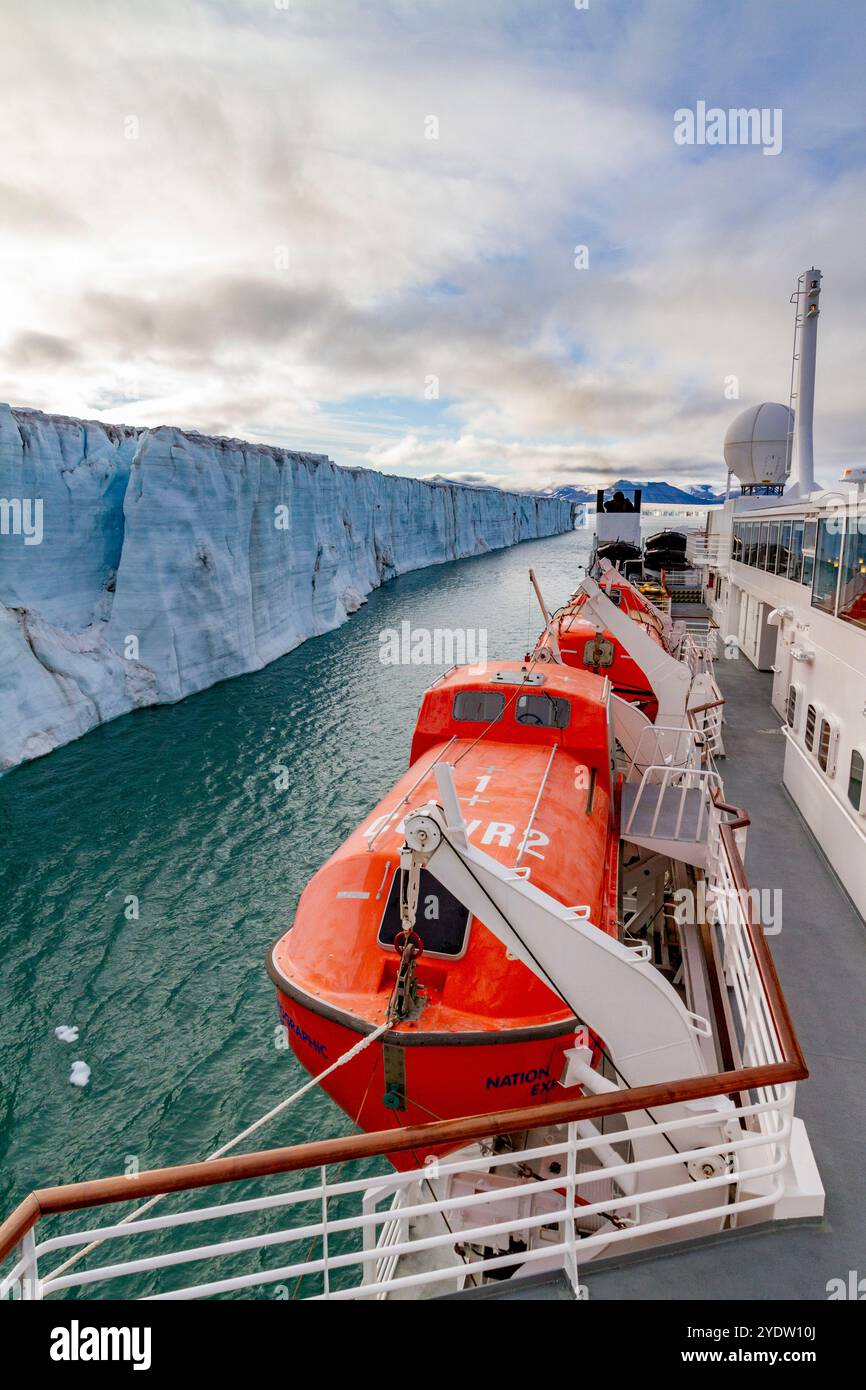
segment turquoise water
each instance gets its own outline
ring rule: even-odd
[[[2,907],[2,1110],[0,1114],[0,1213],[36,1187],[205,1157],[307,1079],[289,1052],[276,1050],[276,997],[263,965],[266,950],[289,925],[303,885],[404,769],[420,694],[437,673],[434,667],[382,665],[379,632],[407,621],[414,627],[484,629],[490,657],[521,657],[540,626],[526,572],[534,566],[550,605],[561,603],[582,576],[591,534],[585,531],[407,575],[382,587],[342,629],[309,642],[263,670],[222,684],[182,702],[125,716],[0,780],[0,903]],[[315,1092],[255,1137],[251,1148],[348,1133],[348,1121],[325,1096]],[[80,1058],[92,1068],[86,1088],[69,1084],[70,1066]],[[68,1046],[53,1037],[57,1025],[78,1026],[79,1040]],[[289,769],[289,790],[275,787],[279,767]],[[126,918],[125,904],[138,898],[138,920]]]

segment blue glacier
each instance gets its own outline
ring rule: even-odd
[[[148,429],[83,421],[0,404],[0,770],[42,755],[122,713],[147,705],[173,702],[224,679],[261,668],[309,638],[341,625],[377,585],[408,571],[567,531],[573,526],[573,505],[566,499],[406,478],[335,465],[328,457],[161,427]],[[40,535],[27,534],[20,508],[39,503]]]

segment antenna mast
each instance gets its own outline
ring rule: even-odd
[[[818,320],[822,273],[813,267],[799,276],[797,288],[793,297],[797,304],[792,375],[791,405],[795,410],[794,432],[796,441],[796,470],[794,482],[787,490],[787,496],[807,496],[816,489],[813,447],[813,430]],[[796,393],[793,388],[795,371],[798,365]]]

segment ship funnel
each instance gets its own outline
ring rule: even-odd
[[[795,408],[795,456],[796,464],[794,481],[787,491],[788,496],[807,496],[816,489],[813,448],[813,427],[818,321],[822,273],[813,267],[800,275],[794,298],[797,306],[795,329],[791,403]]]

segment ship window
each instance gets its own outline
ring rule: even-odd
[[[796,725],[797,711],[797,700],[798,694],[796,686],[792,684],[789,687],[786,708],[786,722],[789,728],[794,729]]]
[[[786,522],[781,525],[779,548],[777,558],[776,572],[783,576],[787,574],[789,562],[792,528],[792,522]]]
[[[780,522],[772,522],[769,526],[768,542],[766,552],[764,568],[771,573],[775,573],[776,567],[780,526]]]
[[[818,530],[815,564],[811,601],[812,606],[829,613],[835,612],[835,600],[840,568],[841,536],[841,525],[837,517],[821,518]]]
[[[866,628],[866,518],[852,518],[845,541],[839,596],[838,616],[847,621]]]
[[[820,725],[818,747],[818,762],[823,771],[827,772],[830,747],[831,733],[831,726],[829,722],[826,718],[822,718]]]
[[[804,523],[803,548],[807,550],[813,551],[815,547],[817,528],[817,520],[811,520]]]
[[[450,957],[460,956],[464,951],[470,914],[465,905],[461,903],[425,868],[420,868],[419,893],[415,929],[423,942],[425,954]],[[378,945],[391,948],[401,928],[400,917],[400,871],[395,874],[377,937]]]
[[[742,561],[743,551],[743,526],[741,523],[734,526],[733,530],[732,547],[732,559],[736,561]]]
[[[452,712],[455,721],[491,723],[501,718],[505,705],[505,696],[501,692],[477,690],[461,690],[455,695]]]
[[[816,711],[815,706],[810,704],[807,709],[805,732],[804,739],[807,750],[812,751],[814,743],[814,739],[816,719]]]
[[[860,811],[864,773],[864,756],[857,750],[853,750],[851,757],[848,786],[848,798],[855,810]]]
[[[801,583],[803,564],[803,534],[804,524],[802,520],[797,520],[792,525],[788,571],[788,578],[794,582]]]
[[[760,527],[758,523],[750,523],[746,529],[748,533],[748,542],[746,553],[745,563],[753,567],[756,563],[758,545],[758,539]]]
[[[767,545],[769,530],[769,523],[764,522],[760,524],[759,530],[757,550],[757,556],[755,562],[756,567],[766,569],[766,563]]]
[[[811,588],[813,576],[815,559],[814,554],[804,554],[802,566],[801,583],[807,587]]]
[[[564,728],[568,725],[570,717],[570,703],[567,699],[543,694],[525,694],[518,698],[515,714],[517,722],[525,725]]]

